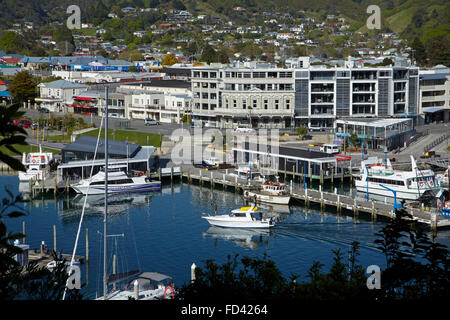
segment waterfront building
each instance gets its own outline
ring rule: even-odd
[[[201,66],[192,69],[191,81],[193,98],[192,115],[192,123],[196,125],[203,125],[215,127],[218,126],[218,118],[216,112],[216,110],[220,104],[221,96],[220,98],[221,92],[219,86],[221,83],[221,78],[219,74],[220,67],[206,66]]]
[[[245,142],[243,144],[232,149],[235,163],[239,165],[251,165],[252,168],[256,168],[264,174],[285,174],[303,176],[307,178],[325,179],[334,176],[340,176],[348,167],[348,159],[343,157],[337,157],[331,154],[314,150],[308,149],[304,147],[300,148],[295,145],[278,145],[278,146]]]
[[[443,122],[450,122],[450,68],[442,66],[437,66],[429,70],[420,70],[420,95],[419,112],[422,123]]]
[[[97,137],[85,136],[81,136],[72,143],[64,147],[61,151],[62,162],[57,169],[57,180],[62,181],[65,177],[70,177],[83,179],[90,176],[92,164],[94,164],[93,174],[99,173],[100,168],[105,166],[105,141],[100,137],[95,161],[93,162],[97,141]],[[154,156],[157,148],[150,146],[143,146],[136,144],[112,140],[109,140],[108,159],[109,166],[123,166],[129,170],[145,171],[153,169],[155,165]]]
[[[418,115],[419,93],[419,81],[418,68],[399,62],[393,66],[373,67],[366,67],[351,60],[345,61],[341,67],[328,67],[324,65],[310,65],[308,57],[301,57],[297,59],[290,59],[288,64],[291,68],[277,68],[267,64],[247,63],[230,66],[206,66],[192,69],[191,79],[193,98],[193,106],[192,110],[193,122],[208,126],[223,128],[234,128],[241,126],[256,128],[280,128],[284,129],[296,126],[305,126],[312,130],[333,130],[336,119],[370,117],[383,118],[392,117],[397,118],[410,117],[415,119]]]
[[[360,142],[364,142],[364,148],[372,150],[377,150],[384,151],[384,146],[387,146],[387,152],[402,146],[413,136],[415,132],[412,118],[387,118],[383,119],[375,118],[347,118],[345,119],[337,119],[335,125],[335,130],[336,143],[343,145],[346,143],[345,139],[348,139],[354,133]]]
[[[223,68],[220,72],[222,80],[221,91],[221,102],[216,110],[218,126],[222,128],[235,128],[239,126],[246,126],[252,128],[288,128],[293,125],[294,113],[294,101],[295,95],[293,69],[282,69],[266,67],[265,68],[257,67],[245,67],[243,68]]]
[[[408,117],[416,118],[418,112],[419,80],[417,67],[394,66],[380,67],[366,67],[356,66],[349,61],[344,68],[329,68],[317,66],[312,66],[307,69],[295,69],[295,110],[296,126],[303,125],[312,130],[333,130],[335,120],[341,118],[382,117],[393,117],[397,118]]]

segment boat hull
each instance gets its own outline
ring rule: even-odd
[[[265,229],[275,226],[268,221],[253,220],[255,221],[243,221],[229,220],[225,218],[215,217],[202,217],[206,220],[213,226],[221,227],[226,228],[234,228],[257,229]]]
[[[289,204],[290,200],[290,196],[278,195],[266,195],[249,191],[246,193],[246,197],[250,199],[255,199],[256,196],[256,201],[260,202],[276,204],[280,204],[285,205]]]
[[[152,182],[150,183],[141,184],[119,185],[108,185],[108,193],[140,192],[151,191],[156,191],[161,189],[161,182]],[[105,194],[105,187],[101,185],[93,186],[88,187],[88,186],[73,185],[71,186],[77,193],[93,195],[98,194]]]
[[[396,191],[396,198],[398,199],[413,200],[417,200],[425,191],[430,190],[436,190],[440,189],[437,187],[430,189],[408,190],[395,189],[395,187],[392,187],[393,190]],[[385,197],[394,198],[394,193],[381,187],[375,187],[370,185],[368,189],[369,195],[372,194],[379,195]],[[358,192],[367,193],[367,185],[362,185],[366,183],[359,183],[358,184],[359,180],[355,185]]]

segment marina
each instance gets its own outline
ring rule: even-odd
[[[333,180],[334,184],[328,185],[335,186],[333,192],[325,192],[322,183],[314,184],[314,180],[320,183],[320,179],[309,179],[295,172],[284,171],[279,171],[289,186],[289,194],[291,198],[302,202],[306,205],[317,204],[322,208],[327,206],[332,207],[338,212],[349,210],[356,215],[360,213],[368,214],[375,220],[377,216],[394,217],[394,203],[387,202],[385,196],[383,201],[379,201],[384,197],[370,197],[367,202],[367,196],[363,194],[358,198],[337,193],[337,188],[344,183],[353,183],[353,177],[344,178],[341,176],[339,180]],[[212,188],[230,189],[243,194],[248,189],[253,187],[260,188],[263,180],[256,179],[249,187],[248,180],[233,173],[233,169],[215,170],[200,169],[189,166],[162,168],[155,172],[147,172],[146,175],[156,180],[173,183],[183,181],[189,184],[194,182],[200,186],[208,186]],[[442,227],[450,227],[450,222],[447,217],[442,216],[438,210],[424,206],[417,208],[405,208],[417,222],[429,225],[431,229],[435,231]],[[32,197],[38,197],[43,194],[57,194],[70,192],[69,180],[57,183],[56,175],[47,179],[22,186]]]
[[[361,245],[360,263],[365,266],[376,264],[384,266],[384,256],[374,245],[375,234],[390,219],[382,216],[375,220],[364,214],[354,215],[351,210],[343,210],[339,215],[334,208],[328,205],[321,209],[319,204],[310,203],[308,208],[300,201],[294,200],[290,206],[259,204],[258,207],[266,213],[278,218],[279,222],[269,230],[253,230],[211,227],[202,217],[213,212],[213,204],[217,205],[217,212],[229,212],[243,205],[245,201],[240,193],[231,188],[225,193],[221,187],[211,188],[206,181],[202,186],[198,183],[187,183],[186,179],[170,182],[167,177],[160,192],[130,194],[109,198],[110,234],[124,234],[124,237],[111,238],[108,255],[111,261],[116,253],[117,273],[132,270],[160,270],[172,276],[176,287],[190,281],[190,266],[194,263],[199,266],[207,259],[214,259],[219,263],[225,262],[227,254],[244,256],[261,257],[266,254],[277,263],[284,274],[297,273],[304,275],[315,259],[325,264],[332,262],[331,249],[341,248],[345,252],[353,241],[359,241]],[[56,226],[57,252],[71,253],[80,215],[80,204],[84,200],[73,193],[66,194],[42,194],[23,205],[30,214],[22,219],[13,219],[8,222],[10,231],[22,231],[22,221],[26,222],[27,243],[33,248],[38,247],[43,240],[53,248],[53,226]],[[88,263],[81,264],[82,282],[87,284],[85,293],[87,298],[101,297],[101,286],[102,232],[104,201],[98,196],[93,196],[86,213],[77,255],[88,257]],[[17,175],[0,176],[1,183],[14,191],[18,188]],[[437,233],[436,241],[450,245],[450,233],[444,228]],[[308,196],[320,197],[317,191],[308,190]],[[89,241],[85,236],[89,229]],[[112,273],[112,263],[108,268]],[[350,190],[344,185],[344,191]]]

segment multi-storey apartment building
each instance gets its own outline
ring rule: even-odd
[[[286,128],[303,125],[313,129],[334,129],[336,119],[342,118],[381,117],[416,117],[418,113],[419,95],[419,76],[417,67],[401,66],[367,67],[354,65],[351,61],[347,61],[344,67],[328,68],[324,66],[310,66],[308,59],[300,59],[301,63],[294,63],[290,69],[272,68],[267,65],[248,64],[235,67],[224,66],[220,67],[206,67],[192,70],[193,112],[193,121],[206,125],[224,128],[234,128],[241,125],[256,128]]]
[[[297,125],[305,125],[312,129],[333,129],[335,119],[353,117],[416,117],[418,112],[418,89],[419,85],[418,68],[414,67],[356,67],[351,65],[341,68],[321,68],[312,66],[307,69],[295,69],[295,116]]]
[[[421,119],[424,123],[441,122],[439,121],[450,122],[450,68],[436,68],[432,70],[425,70],[420,72],[420,97],[419,112]]]
[[[218,125],[217,120],[216,110],[219,106],[221,104],[219,86],[221,82],[221,78],[219,72],[219,67],[214,67],[211,66],[207,67],[197,67],[192,69],[191,84],[193,97],[192,118],[194,124],[209,125],[214,127]]]

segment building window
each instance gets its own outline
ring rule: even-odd
[[[246,100],[243,100],[242,104],[243,102],[242,106],[243,104],[243,109],[247,109],[247,105]]]
[[[257,100],[253,100],[253,109],[256,109],[257,107]]]
[[[233,107],[236,108],[237,106],[237,100],[233,100]]]
[[[275,109],[278,109],[279,107],[279,100],[275,100]]]
[[[286,100],[286,109],[290,109],[290,100]]]
[[[264,109],[267,110],[268,108],[268,100],[264,100]]]

